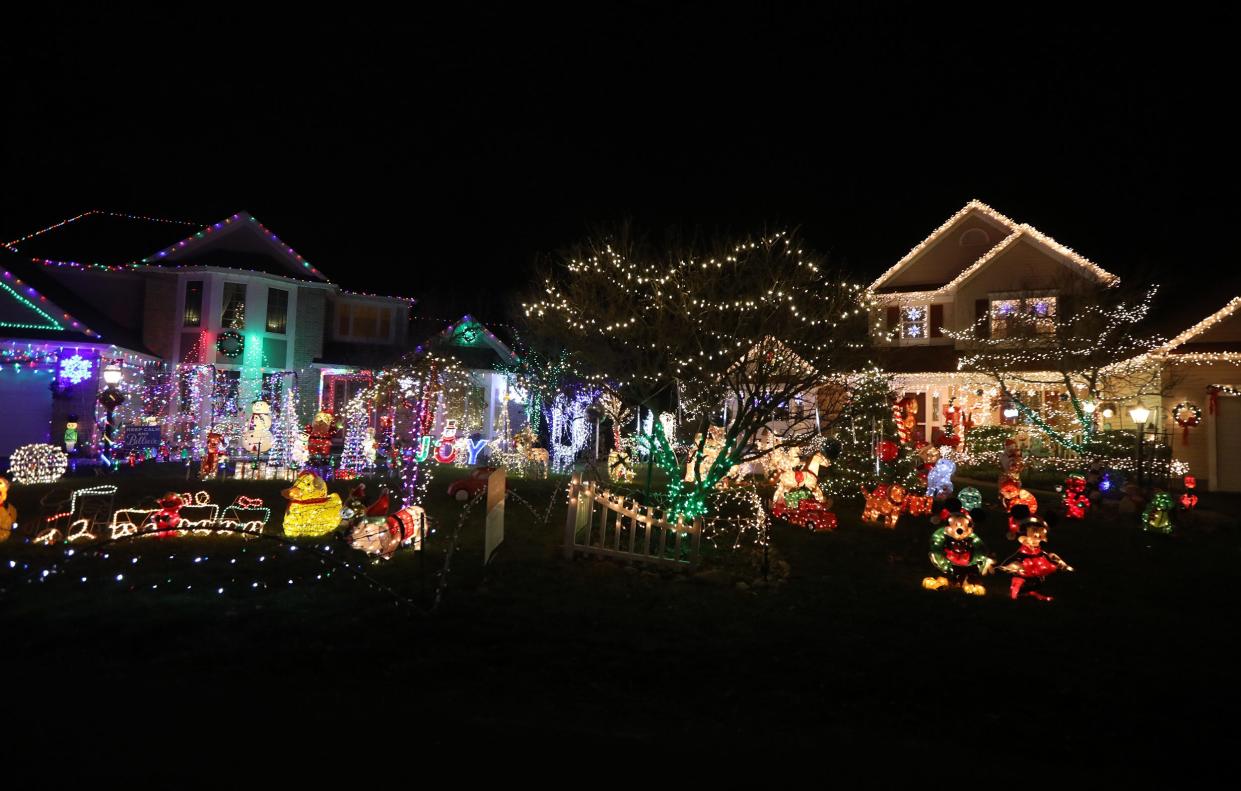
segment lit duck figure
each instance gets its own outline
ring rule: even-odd
[[[282,495],[290,502],[283,521],[284,534],[293,537],[310,537],[321,536],[331,532],[339,526],[341,521],[342,501],[338,494],[329,494],[324,480],[314,472],[308,471],[300,474],[290,488],[283,490]]]

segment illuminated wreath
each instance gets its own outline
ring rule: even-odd
[[[1190,428],[1200,425],[1202,417],[1202,409],[1196,405],[1190,402],[1180,402],[1174,406],[1172,412],[1175,421],[1181,428]]]
[[[244,335],[234,330],[225,330],[220,333],[216,342],[216,348],[218,352],[226,357],[234,359],[241,356],[244,351],[245,343]]]
[[[1187,402],[1180,402],[1173,407],[1172,414],[1175,421],[1183,430],[1183,444],[1188,444],[1190,428],[1198,426],[1201,422],[1202,416],[1202,409],[1193,403]]]

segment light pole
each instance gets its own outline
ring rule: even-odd
[[[113,435],[115,426],[114,419],[115,409],[124,403],[126,399],[117,387],[123,379],[123,371],[119,360],[115,360],[103,368],[102,375],[107,387],[98,397],[98,401],[106,409],[106,414],[102,448],[100,454],[105,463],[111,465],[111,454],[114,443]]]
[[[1150,415],[1150,410],[1139,403],[1128,410],[1129,414],[1137,429],[1137,473],[1139,489],[1144,488],[1143,469],[1143,449],[1145,425]]]

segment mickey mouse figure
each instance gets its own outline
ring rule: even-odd
[[[959,510],[947,514],[944,526],[936,530],[931,537],[929,558],[941,575],[923,578],[923,588],[930,590],[938,590],[949,587],[959,587],[969,595],[985,595],[986,591],[979,578],[989,573],[994,563],[981,539],[974,531],[974,520],[968,512]]]
[[[1021,545],[1012,559],[1000,566],[1001,570],[1013,575],[1010,585],[1010,598],[1016,600],[1023,595],[1042,601],[1051,601],[1052,597],[1041,593],[1039,589],[1050,575],[1059,570],[1070,571],[1075,570],[1058,556],[1045,548],[1048,532],[1048,523],[1034,515],[1022,520],[1019,526],[1024,533],[1016,538]]]

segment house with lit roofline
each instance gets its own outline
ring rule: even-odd
[[[410,298],[357,293],[342,288],[249,213],[242,211],[208,225],[92,210],[3,244],[10,278],[45,296],[81,327],[82,340],[98,344],[80,349],[92,376],[74,384],[75,402],[83,446],[98,438],[90,404],[100,387],[97,372],[105,361],[120,356],[126,364],[126,404],[120,408],[120,425],[163,425],[164,442],[179,447],[201,447],[204,427],[234,433],[249,401],[262,397],[279,406],[290,389],[298,391],[299,421],[309,420],[323,386],[325,352],[337,363],[379,365],[397,358],[407,349]],[[60,443],[69,411],[57,407],[58,392],[44,384],[40,389],[27,385],[11,395],[31,419],[28,428],[9,437],[0,434],[0,457],[31,440]],[[13,297],[1,347],[17,350],[56,331],[44,320],[21,320],[31,312]],[[76,347],[47,347],[38,363],[44,371],[57,369]],[[61,320],[71,331],[79,329],[67,319]]]
[[[960,359],[970,351],[968,342],[951,338],[948,333],[978,327],[985,338],[1001,338],[1009,318],[1021,313],[1039,322],[1053,322],[1091,291],[1118,284],[1120,278],[1031,226],[1014,221],[977,200],[969,202],[869,285],[878,307],[872,318],[872,338],[885,369],[895,376],[897,391],[918,401],[917,436],[929,442],[944,425],[948,402],[972,415],[975,424],[1010,423],[994,382],[982,374],[958,371]]]
[[[969,202],[869,285],[878,307],[872,316],[872,343],[885,371],[892,375],[897,393],[915,400],[919,409],[915,437],[931,443],[945,425],[945,409],[950,403],[970,415],[974,425],[1018,424],[1017,410],[1008,410],[994,381],[984,374],[959,370],[961,360],[972,352],[967,330],[974,326],[988,340],[1002,339],[1011,318],[1024,313],[1026,326],[1051,327],[1100,290],[1119,284],[1119,277],[1031,226],[1014,221],[977,200]],[[1174,458],[1185,464],[1204,490],[1241,491],[1241,466],[1228,461],[1241,459],[1241,339],[1241,296],[1241,276],[1216,277],[1214,292],[1223,294],[1224,303],[1204,317],[1201,291],[1162,293],[1154,304],[1153,329],[1171,339],[1142,360],[1156,368],[1157,395],[1150,399],[1146,430],[1169,434]],[[1099,422],[1104,429],[1135,431],[1127,404],[1105,402]],[[1046,372],[1046,386],[1031,385],[1027,396],[1033,407],[1062,395],[1063,384],[1054,373]],[[1041,376],[1033,362],[1021,378],[1036,382]]]

